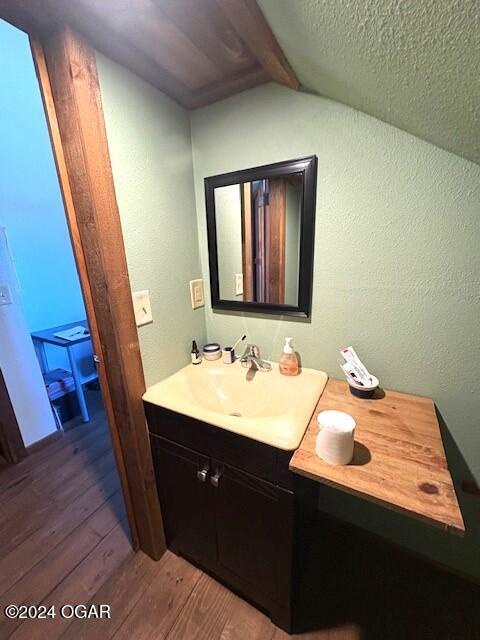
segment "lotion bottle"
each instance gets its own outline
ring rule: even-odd
[[[280,359],[279,365],[279,369],[281,374],[290,376],[294,376],[298,375],[299,370],[299,366],[298,359],[291,344],[293,337],[286,337],[282,355]]]
[[[191,357],[191,361],[193,365],[197,365],[201,363],[201,359],[199,351],[195,340],[192,341]]]

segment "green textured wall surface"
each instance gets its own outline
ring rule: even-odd
[[[126,70],[97,53],[97,60],[109,148],[131,282],[132,290],[150,289],[154,323],[139,328],[140,345],[147,385],[151,385],[188,363],[192,337],[202,344],[205,340],[205,318],[203,309],[192,310],[188,282],[201,276],[199,261],[194,197],[189,115],[170,99]]]
[[[476,0],[257,0],[300,81],[306,88],[354,107],[475,162],[480,163],[480,3]]]
[[[265,357],[278,360],[285,335],[293,335],[304,365],[321,369],[341,378],[339,349],[351,343],[384,387],[433,397],[446,423],[445,443],[457,486],[463,479],[480,478],[480,387],[478,370],[480,355],[480,167],[366,115],[331,100],[290,90],[270,84],[194,112],[191,117],[197,211],[202,267],[207,284],[208,268],[203,180],[207,176],[312,154],[318,155],[318,174],[313,309],[310,321],[212,311],[207,303],[206,315],[208,338],[229,345],[240,333],[247,332],[248,340],[259,344]],[[322,490],[322,507],[480,579],[480,555],[478,551],[480,500],[460,494],[468,530],[464,540],[326,488]],[[256,138],[256,131],[262,130],[262,145]]]

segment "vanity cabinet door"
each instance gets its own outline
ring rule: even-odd
[[[151,435],[151,440],[158,491],[162,509],[167,544],[170,549],[204,565],[208,565],[215,562],[216,556],[213,487],[209,480],[210,464],[209,458],[159,437]]]
[[[293,508],[293,494],[269,483],[229,466],[213,461],[212,466],[211,478],[214,484],[217,536],[218,564],[230,574],[230,580],[235,581],[235,576],[241,580],[237,583],[237,587],[259,599],[266,599],[271,602],[282,602],[290,600],[290,586],[292,539],[291,516]]]

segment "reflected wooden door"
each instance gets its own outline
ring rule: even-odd
[[[286,218],[286,187],[284,178],[273,179],[256,181],[252,183],[244,183],[242,191],[242,246],[244,289],[244,300],[274,304],[285,304],[285,240]]]
[[[265,252],[266,258],[265,283],[267,302],[273,304],[284,304],[285,300],[285,237],[286,215],[286,188],[284,178],[268,179],[268,204],[265,219]]]

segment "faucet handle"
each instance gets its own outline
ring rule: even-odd
[[[243,359],[250,357],[259,357],[260,351],[258,346],[253,344],[247,344],[243,356],[242,360]]]
[[[242,358],[243,359],[247,358],[247,357],[252,355],[252,346],[251,344],[247,344],[245,347],[245,349]]]

